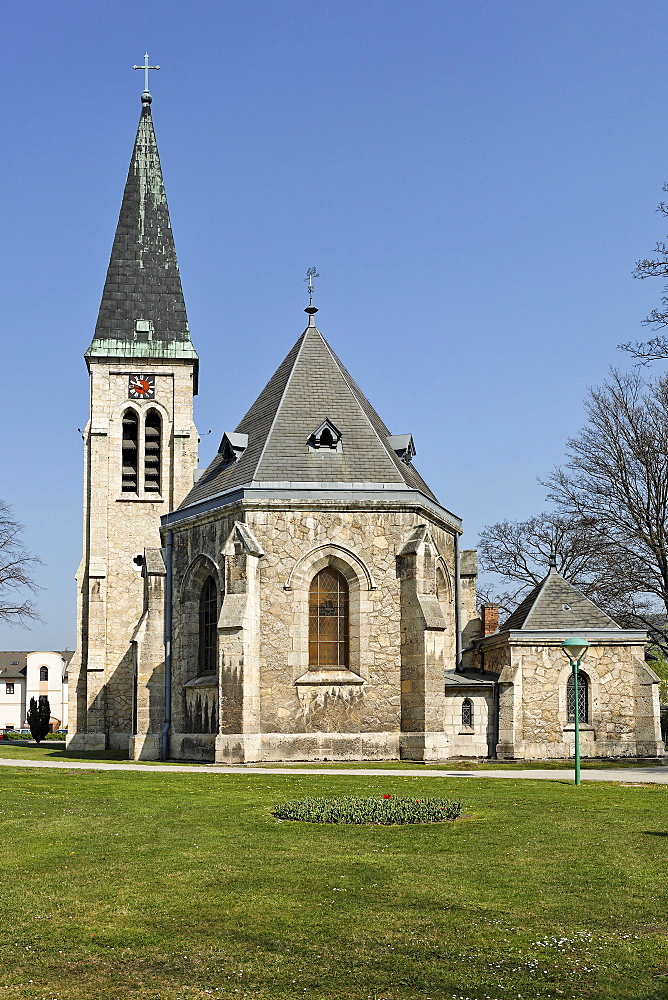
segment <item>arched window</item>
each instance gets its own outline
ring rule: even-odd
[[[469,698],[465,698],[462,703],[461,714],[461,722],[463,727],[468,728],[473,728],[473,703]]]
[[[48,668],[45,666],[41,666],[40,669],[40,681],[48,681]]]
[[[217,587],[213,576],[208,576],[203,585],[200,596],[199,615],[199,674],[214,673],[217,669],[217,640],[218,600]]]
[[[161,487],[161,416],[156,410],[152,409],[147,412],[145,422],[145,447],[144,470],[144,490],[148,493],[160,493]]]
[[[578,699],[579,721],[585,723],[589,723],[589,680],[586,674],[582,670],[578,670]],[[567,687],[567,700],[568,722],[575,722],[575,689],[572,671],[568,678]]]
[[[129,409],[124,412],[122,419],[122,493],[138,493],[138,432],[139,428],[138,416],[134,410]]]
[[[344,576],[330,566],[323,569],[312,580],[309,593],[309,664],[310,668],[333,669],[347,669],[349,662],[349,591],[348,584]]]

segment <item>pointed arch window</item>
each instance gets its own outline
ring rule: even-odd
[[[589,723],[589,690],[590,684],[588,676],[581,670],[578,670],[578,707],[579,721],[583,723]],[[568,722],[571,723],[575,721],[575,686],[572,672],[569,676],[567,684],[567,700]]]
[[[213,576],[208,576],[203,585],[200,593],[199,614],[199,673],[204,674],[217,672],[217,651],[218,589]]]
[[[311,583],[309,593],[309,667],[319,669],[348,669],[349,661],[349,590],[347,581],[341,573],[330,566],[323,569],[315,575]]]
[[[144,489],[146,493],[161,493],[161,459],[162,425],[161,417],[157,410],[151,409],[146,414],[144,430]]]
[[[138,493],[138,455],[139,433],[139,421],[137,413],[133,409],[128,409],[123,413],[122,422],[122,493]]]

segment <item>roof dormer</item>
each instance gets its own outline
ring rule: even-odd
[[[387,440],[391,448],[403,463],[410,464],[416,453],[413,439],[411,434],[400,435],[388,436]]]
[[[310,436],[307,442],[310,451],[333,452],[340,453],[342,450],[342,433],[327,417],[314,432]]]
[[[248,445],[248,434],[233,432],[225,432],[222,439],[218,450],[226,463],[234,461],[240,457],[246,449]]]

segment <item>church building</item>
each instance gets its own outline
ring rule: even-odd
[[[152,118],[150,94],[146,90],[93,340],[85,355],[91,382],[91,414],[85,431],[84,552],[78,575],[78,649],[70,665],[70,746],[88,750],[122,749],[135,759],[168,758],[211,761],[405,759],[427,762],[455,756],[536,756],[535,747],[552,743],[552,757],[570,753],[566,659],[557,663],[551,651],[581,623],[577,616],[540,621],[540,630],[517,638],[530,618],[485,637],[476,610],[476,552],[460,550],[461,520],[440,503],[414,466],[415,445],[410,432],[392,435],[316,325],[316,307],[309,301],[306,326],[239,423],[222,433],[218,452],[207,469],[198,469],[198,436],[193,420],[193,398],[197,391],[198,357],[191,341]],[[660,754],[657,683],[642,661],[643,633],[626,634],[608,619],[590,624],[607,656],[626,665],[617,670],[613,701],[606,704],[609,663],[602,657],[591,687],[591,753]],[[616,738],[597,744],[597,711],[610,732],[618,719]],[[534,699],[542,684],[543,703]]]

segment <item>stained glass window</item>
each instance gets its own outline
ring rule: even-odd
[[[343,575],[331,567],[326,567],[312,579],[309,596],[309,666],[324,669],[347,669],[349,660],[349,595],[347,581]]]
[[[578,673],[578,705],[579,721],[589,723],[589,683],[587,675],[580,670]],[[568,722],[575,722],[575,689],[573,675],[571,672],[567,684],[567,700]]]

